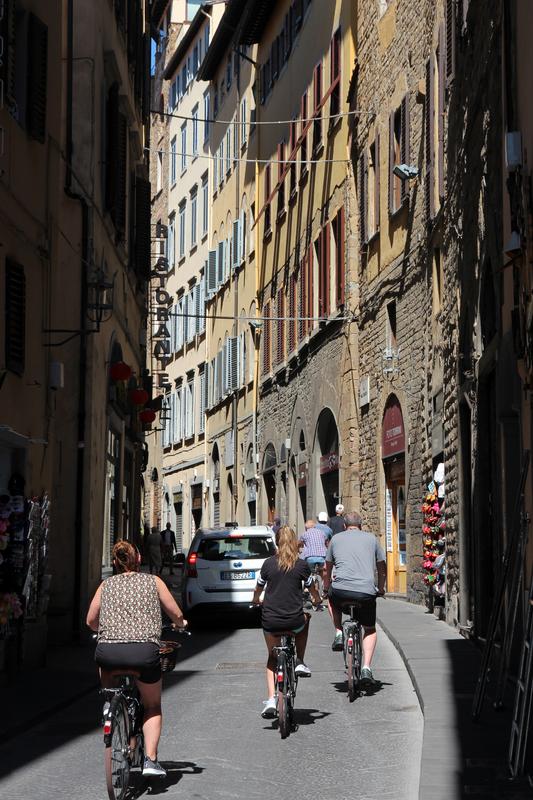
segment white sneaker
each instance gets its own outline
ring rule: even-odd
[[[299,677],[311,677],[311,671],[307,665],[303,661],[299,661],[295,667],[295,674]]]
[[[266,719],[271,718],[275,718],[277,715],[277,708],[276,699],[273,697],[263,702],[264,707],[261,713],[261,716]]]
[[[166,770],[160,765],[158,761],[154,761],[147,757],[145,757],[142,773],[143,777],[154,777],[165,778],[167,774]]]

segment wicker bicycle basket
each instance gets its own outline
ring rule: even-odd
[[[178,642],[172,641],[161,641],[160,646],[160,655],[161,671],[164,673],[174,671],[176,664],[176,656],[177,650],[182,646]]]

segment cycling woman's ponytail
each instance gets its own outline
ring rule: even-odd
[[[139,555],[137,548],[129,542],[125,540],[120,540],[114,545],[112,554],[117,573],[131,572],[138,571]]]
[[[278,548],[277,556],[278,564],[281,570],[287,571],[293,568],[298,561],[299,556],[298,541],[295,531],[288,526],[282,526],[279,530],[276,536],[276,541]]]

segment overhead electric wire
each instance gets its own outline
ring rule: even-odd
[[[234,163],[236,162],[258,164],[285,164],[283,165],[342,163],[350,163],[350,159],[309,159],[305,160],[289,159],[257,159],[235,158],[233,156],[228,160]],[[197,158],[201,158],[213,161],[221,161],[225,163],[228,159],[220,156],[200,153],[194,154],[186,154],[176,151],[176,152],[154,148],[145,147],[144,150],[153,154],[163,154],[173,156],[179,156],[193,160]],[[225,175],[229,171],[226,169]]]
[[[249,127],[255,127],[259,125],[281,125],[312,122],[319,119],[326,120],[337,119],[340,117],[359,115],[364,115],[377,116],[375,111],[357,109],[352,111],[342,112],[332,115],[320,116],[315,116],[304,119],[300,118],[295,118],[288,120],[258,120],[254,121],[238,120],[223,120],[215,118],[195,117],[188,115],[182,115],[171,112],[151,109],[152,114],[190,121],[201,122],[211,124],[236,125],[240,126],[245,125]]]
[[[208,320],[216,320],[237,321],[257,323],[263,322],[282,321],[292,321],[297,322],[301,321],[325,323],[339,321],[346,321],[353,322],[357,320],[357,316],[355,313],[348,316],[318,317],[296,316],[271,316],[267,317],[263,316],[257,317],[228,315],[210,314],[193,314],[182,312],[173,312],[169,315],[176,317],[198,318]],[[152,317],[157,317],[158,311],[149,311],[148,315]],[[162,325],[164,321],[160,320]]]

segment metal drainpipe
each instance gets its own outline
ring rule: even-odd
[[[80,337],[80,346],[78,380],[79,385],[77,439],[76,492],[76,500],[74,530],[74,575],[72,629],[74,638],[79,640],[80,632],[82,554],[83,524],[83,493],[85,444],[87,365],[87,337],[83,332]],[[89,207],[84,197],[72,189],[73,121],[73,74],[74,0],[68,0],[67,33],[67,82],[66,105],[66,163],[65,192],[68,197],[79,202],[81,206],[82,218],[81,285],[80,300],[80,332],[85,330],[87,295],[87,266],[89,251]]]

